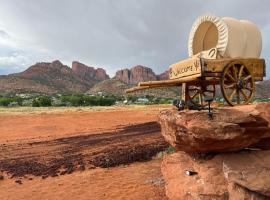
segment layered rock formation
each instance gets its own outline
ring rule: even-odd
[[[73,72],[71,68],[57,60],[50,63],[46,62],[37,63],[31,66],[26,70],[20,73],[8,75],[0,79],[0,82],[10,82],[10,84],[6,84],[0,87],[0,91],[5,90],[5,91],[20,92],[30,92],[53,93],[63,93],[82,92],[86,91],[94,82],[87,82],[78,76]]]
[[[269,166],[270,162],[270,151],[241,151],[241,152],[208,156],[195,157],[191,156],[184,152],[178,152],[164,157],[161,168],[166,184],[166,194],[170,200],[196,200],[194,199],[207,200],[263,200],[270,199],[270,180],[269,176],[270,172]],[[188,170],[194,172],[195,174],[191,176],[187,175]]]
[[[242,109],[232,108],[220,108],[213,110],[214,117],[213,121],[208,118],[208,111],[187,111],[167,110],[161,111],[159,119],[162,129],[162,134],[167,141],[178,150],[193,153],[223,152],[240,150],[244,148],[257,143],[261,140],[266,138],[270,138],[270,129],[268,125],[268,121],[262,116],[261,111],[259,107],[253,106],[254,109],[249,109],[250,106],[246,106],[246,111],[244,106]],[[266,111],[270,112],[270,108]]]
[[[169,70],[166,70],[166,71],[158,75],[157,76],[157,80],[168,80],[169,78]]]
[[[157,80],[155,73],[153,72],[151,68],[146,67],[138,65],[138,66],[133,67],[129,70],[130,69],[125,69],[117,71],[115,77],[115,78],[124,82],[128,84],[136,84],[141,81],[156,80]]]
[[[125,94],[125,90],[131,87],[127,84],[122,81],[115,79],[108,79],[106,80],[105,80],[96,84],[92,87],[91,86],[90,90],[86,92],[90,94],[95,94],[99,92],[104,92],[108,94],[116,94],[121,95]],[[145,90],[139,91],[133,94],[133,95],[139,96],[144,96],[148,95],[158,97],[164,96],[165,97],[176,98],[179,94],[179,88],[177,87],[171,87],[169,88],[160,88],[162,89],[157,88],[149,90]]]
[[[102,81],[108,79],[109,79],[109,77],[104,69],[100,68],[95,69],[94,67],[90,67],[84,64],[77,61],[73,61],[72,64],[72,71],[80,77],[86,80],[91,80],[89,81],[95,80]]]
[[[166,141],[167,141],[178,150],[176,153],[168,155],[163,160],[161,169],[166,183],[166,193],[169,199],[191,199],[240,200],[255,200],[270,199],[270,149],[270,103],[261,103],[259,104],[235,107],[233,108],[217,108],[213,109],[214,117],[213,121],[208,118],[207,112],[201,111],[185,111],[165,110],[161,111],[159,118],[163,135]]]
[[[116,72],[115,79],[120,80],[128,84],[136,84],[139,82],[147,81],[160,80],[164,80],[169,78],[168,74],[168,70],[163,73],[159,75],[156,75],[151,68],[146,67],[139,65],[133,67],[130,69],[126,69],[120,70]]]
[[[4,92],[6,93],[10,92],[23,93],[34,92],[51,94],[56,93],[83,93],[87,91],[91,87],[95,84],[101,81],[109,78],[104,69],[100,68],[96,69],[87,66],[78,62],[73,62],[72,69],[66,65],[62,64],[60,61],[56,60],[50,63],[48,62],[42,62],[34,64],[24,71],[19,73],[4,76],[0,76],[0,92]]]

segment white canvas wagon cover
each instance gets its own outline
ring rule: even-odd
[[[189,56],[191,57],[203,51],[206,51],[213,48],[217,48],[218,56],[222,58],[235,58],[239,57],[244,58],[259,58],[261,53],[262,45],[262,40],[261,33],[257,26],[253,23],[249,21],[245,20],[239,20],[232,18],[228,17],[220,18],[216,16],[212,15],[204,15],[197,18],[192,27],[189,37],[188,48],[189,52]]]

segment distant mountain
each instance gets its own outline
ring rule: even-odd
[[[87,93],[95,94],[99,92],[105,92],[111,94],[124,94],[126,89],[127,89],[132,86],[127,84],[122,81],[115,79],[109,79],[105,80],[96,84],[87,91]]]
[[[111,79],[105,80],[94,85],[87,93],[94,94],[98,93],[99,92],[104,92],[110,94],[116,94],[121,95],[125,94],[125,90],[136,85],[131,85],[116,79],[115,78]],[[172,87],[168,88],[160,88],[145,90],[134,92],[136,93],[129,94],[127,95],[143,96],[148,95],[160,97],[162,96],[167,97],[175,97],[180,95],[179,92],[179,87]]]
[[[265,81],[258,82],[256,85],[255,93],[255,97],[262,98],[270,98],[270,80],[263,80]]]
[[[133,67],[130,69],[123,69],[116,72],[115,79],[120,80],[128,84],[136,84],[139,82],[147,81],[164,80],[169,78],[169,74],[168,71],[165,72],[159,75],[156,75],[151,68],[146,67],[144,66],[138,65]]]
[[[90,68],[89,69],[96,71],[93,75],[87,72],[88,67],[84,65],[82,68],[87,71],[84,75],[82,75],[82,71],[80,66],[76,67],[72,69],[66,65],[63,65],[60,61],[56,60],[51,63],[41,62],[42,63],[37,63],[26,70],[20,73],[12,74],[4,76],[0,76],[0,92],[33,92],[53,94],[54,93],[81,93],[85,92],[96,83],[108,77],[105,70]]]
[[[76,74],[81,78],[86,81],[90,81],[90,82],[94,80],[97,81],[102,81],[108,79],[109,79],[109,77],[106,73],[106,72],[103,68],[99,68],[95,69],[94,67],[90,67],[77,61],[73,61],[72,64],[72,71]]]
[[[98,68],[90,67],[75,60],[72,64],[72,68],[62,64],[60,61],[57,60],[50,63],[48,62],[43,62],[37,63],[20,73],[0,76],[0,93],[29,93],[33,92],[38,93],[52,94],[59,93],[65,94],[66,93],[89,93],[94,94],[98,92],[104,92],[114,94],[123,94],[126,89],[136,85],[139,82],[143,81],[164,80],[169,79],[169,71],[156,75],[151,68],[146,67],[139,65],[133,67],[129,69],[118,70],[114,78],[110,79],[103,68]],[[151,89],[134,93],[134,95],[146,95],[161,96],[174,97],[179,96],[181,91],[179,87],[169,87],[171,88]],[[266,80],[261,82],[256,83],[256,90],[255,97],[264,98],[270,98],[270,80]],[[217,86],[217,97],[222,94]]]

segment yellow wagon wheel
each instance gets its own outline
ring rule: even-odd
[[[202,106],[206,106],[207,104],[208,103],[204,101],[205,97],[209,97],[214,98],[215,96],[215,85],[213,84],[188,84],[187,87],[187,92],[188,98],[191,103],[195,105]]]
[[[252,75],[248,69],[243,63],[236,61],[227,65],[223,70],[221,78],[221,83],[220,83],[223,96],[228,104],[231,106],[243,104],[248,104],[252,99],[254,95],[255,89],[255,84]]]

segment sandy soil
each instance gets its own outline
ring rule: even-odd
[[[161,176],[159,159],[151,159],[159,152],[165,150],[168,146],[160,134],[160,128],[156,120],[160,107],[128,107],[118,109],[114,108],[51,110],[42,109],[33,111],[21,110],[0,110],[0,177],[4,174],[4,180],[0,180],[0,199],[117,199],[166,199],[164,191],[164,183]]]
[[[38,108],[4,109],[0,109],[0,143],[25,140],[30,139],[45,140],[53,138],[57,138],[67,136],[90,134],[96,134],[117,129],[124,126],[148,122],[157,120],[157,112],[165,107],[149,106],[150,107],[142,106],[128,106],[124,107],[105,107],[83,108],[66,108],[68,109],[58,108],[54,109],[50,108]]]
[[[8,179],[0,182],[0,194],[1,200],[27,199],[36,200],[46,199],[47,200],[56,200],[60,199],[71,200],[77,199],[82,200],[125,199],[132,199],[136,200],[145,199],[161,200],[166,199],[165,195],[163,178],[162,180],[160,169],[161,160],[152,160],[152,161],[140,163],[135,163],[130,165],[104,169],[94,169],[62,176],[44,179],[34,177],[33,180],[22,179],[22,184],[14,183],[14,179]]]

